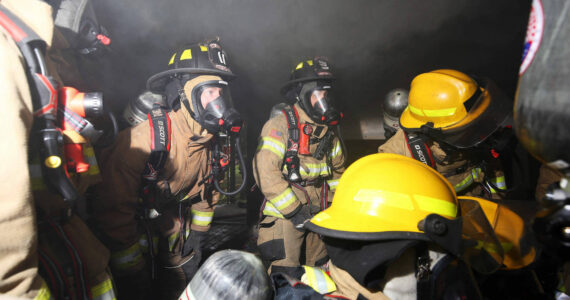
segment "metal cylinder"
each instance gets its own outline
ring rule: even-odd
[[[408,96],[409,92],[404,89],[393,89],[387,93],[383,103],[383,116],[384,134],[387,139],[394,135],[399,128],[399,119],[402,113],[408,104]]]
[[[163,106],[166,106],[166,101],[162,95],[153,93],[149,91],[145,91],[136,98],[129,102],[123,113],[123,117],[131,126],[135,126],[144,121],[148,119],[147,115],[150,111],[155,103],[157,103]]]

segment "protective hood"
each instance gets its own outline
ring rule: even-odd
[[[186,82],[184,86],[184,95],[181,99],[181,106],[184,111],[186,117],[195,121],[204,129],[214,135],[220,131],[228,131],[239,132],[243,122],[238,112],[232,107],[231,98],[227,82],[223,80],[218,76],[206,75],[201,75]]]

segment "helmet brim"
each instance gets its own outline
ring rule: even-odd
[[[177,69],[167,70],[156,74],[150,77],[147,81],[147,89],[155,93],[163,93],[168,82],[171,76],[177,74],[186,74],[209,75],[217,75],[221,77],[227,81],[234,79],[236,75],[230,72],[219,70],[210,69],[204,68],[181,68]]]
[[[352,231],[345,228],[339,228],[333,224],[329,224],[326,222],[316,221],[313,219],[305,224],[305,228],[311,231],[327,237],[350,240],[367,241],[385,240],[404,239],[408,240],[409,239],[430,241],[429,239],[424,233],[420,232],[396,231],[368,232]]]
[[[334,81],[336,78],[333,76],[316,76],[312,77],[307,77],[288,81],[281,87],[280,92],[282,95],[286,95],[287,91],[294,85],[298,83],[305,82],[321,80],[327,80]]]
[[[457,123],[450,126],[428,132],[428,135],[438,141],[440,141],[460,149],[475,147],[484,141],[498,129],[507,125],[511,125],[513,107],[513,103],[491,80],[483,80],[485,92],[481,96],[490,98],[485,109],[481,112],[475,107],[468,113],[464,119]],[[405,131],[412,132],[423,132],[422,126],[426,124],[421,121],[416,119],[407,107],[400,118],[400,125]]]

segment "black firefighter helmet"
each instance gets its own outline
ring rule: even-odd
[[[158,73],[150,77],[147,82],[147,89],[154,93],[164,93],[166,86],[172,79],[185,77],[189,78],[199,75],[217,75],[221,77],[225,80],[230,80],[235,78],[227,63],[227,56],[225,52],[222,48],[219,42],[219,37],[218,38],[195,44],[182,46],[172,55],[168,63],[168,69]]]
[[[297,101],[301,107],[309,116],[314,121],[318,123],[330,125],[337,125],[342,115],[333,107],[330,91],[332,88],[332,81],[335,79],[332,73],[331,67],[327,59],[323,57],[316,57],[313,59],[302,61],[298,63],[291,73],[290,80],[285,83],[281,90],[282,95],[287,99]],[[315,104],[311,103],[311,96],[316,99]]]
[[[147,82],[147,89],[154,93],[162,94],[166,96],[168,106],[176,110],[179,104],[183,104],[191,115],[200,125],[211,133],[216,133],[223,128],[241,127],[242,120],[237,111],[231,107],[231,103],[227,80],[233,79],[235,76],[228,66],[226,54],[219,42],[219,38],[180,47],[171,57],[168,63],[168,69],[150,77]],[[210,87],[221,89],[219,97],[204,107],[200,100],[201,91]],[[184,91],[184,87],[187,82],[199,76],[209,75],[213,78],[196,81],[187,95]]]

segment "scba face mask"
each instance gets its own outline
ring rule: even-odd
[[[206,81],[195,86],[192,92],[192,99],[193,109],[196,119],[200,125],[210,133],[215,134],[222,131],[238,133],[240,132],[243,121],[239,113],[233,108],[228,100],[230,95],[227,82],[222,80]]]
[[[334,108],[331,93],[331,84],[327,82],[311,81],[313,82],[304,83],[299,94],[301,102],[301,104],[313,121],[321,124],[332,125],[337,125],[341,118],[341,114]]]

